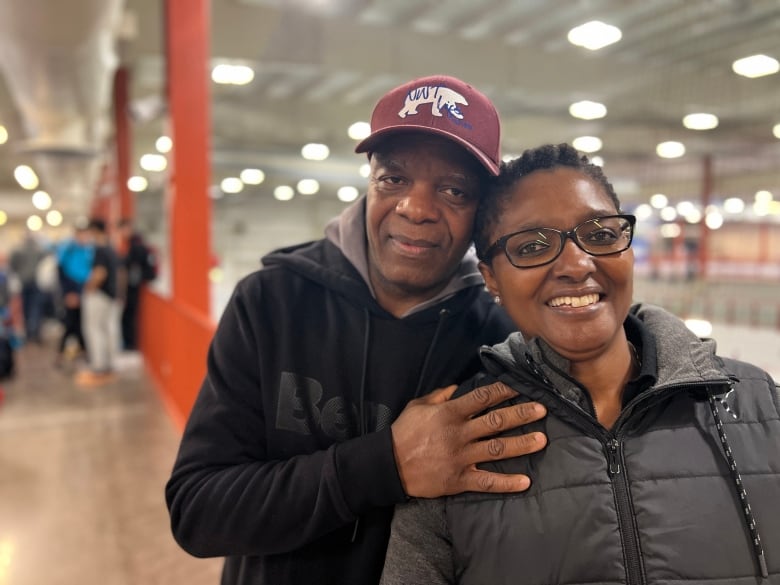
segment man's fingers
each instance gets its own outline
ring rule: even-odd
[[[542,404],[534,402],[527,402],[513,405],[493,410],[481,416],[474,418],[466,423],[466,434],[471,440],[489,436],[542,419],[546,414],[546,409]]]
[[[483,492],[496,493],[508,493],[526,491],[530,486],[531,482],[528,476],[520,474],[511,474],[497,473],[478,470],[474,470],[465,474],[462,479],[461,491]]]
[[[539,432],[533,432],[516,436],[496,437],[481,441],[473,442],[464,449],[463,453],[464,461],[469,464],[505,459],[522,456],[537,452],[543,449],[547,443],[546,434]]]
[[[495,382],[495,383],[479,387],[468,393],[451,401],[452,407],[457,409],[458,412],[465,417],[473,416],[492,406],[494,406],[513,397],[517,397],[517,392],[501,382]]]

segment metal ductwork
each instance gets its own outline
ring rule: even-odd
[[[111,134],[112,122],[111,112],[113,79],[119,62],[116,41],[121,24],[124,0],[0,0],[0,67],[22,120],[25,137],[17,146],[18,158],[33,167],[40,179],[42,188],[48,191],[61,210],[76,214],[85,213],[96,188],[103,164],[108,160],[107,140]]]

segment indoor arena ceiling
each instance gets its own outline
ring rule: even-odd
[[[492,97],[503,120],[503,151],[511,156],[540,143],[571,141],[580,136],[598,136],[604,145],[597,153],[626,203],[644,201],[649,194],[662,189],[673,199],[700,196],[705,158],[712,160],[714,196],[752,196],[758,188],[772,190],[780,198],[780,141],[772,132],[780,122],[780,73],[752,79],[733,73],[732,62],[757,53],[780,59],[780,1],[771,0],[211,0],[211,68],[221,63],[246,65],[254,69],[254,79],[245,86],[210,84],[214,185],[248,167],[261,168],[267,176],[252,196],[271,197],[275,184],[294,184],[301,178],[317,178],[323,186],[315,197],[334,197],[337,186],[365,186],[357,171],[364,158],[353,153],[355,141],[346,136],[349,124],[368,119],[374,103],[386,89],[417,76],[441,72],[462,77]],[[131,168],[151,181],[145,197],[161,196],[164,174],[141,171],[137,163],[142,154],[155,152],[155,140],[169,129],[165,102],[163,0],[0,0],[0,121],[10,136],[0,148],[0,208],[19,221],[31,214],[30,196],[14,180],[14,167],[24,163],[34,168],[57,206],[67,214],[81,213],[92,195],[111,130],[111,78],[117,65],[127,66],[131,81],[133,152]],[[595,52],[568,43],[568,30],[593,19],[621,28],[622,39]],[[587,122],[569,115],[569,105],[580,100],[598,101],[607,107],[607,116]],[[683,128],[682,117],[692,112],[709,112],[720,118],[716,129],[697,131]],[[302,160],[301,147],[308,142],[326,143],[332,155],[324,162]],[[687,148],[683,157],[667,161],[656,156],[656,144],[673,139]]]

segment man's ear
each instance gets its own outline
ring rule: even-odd
[[[483,261],[478,262],[478,267],[485,281],[487,289],[491,296],[498,296],[499,294],[498,288],[491,266]]]

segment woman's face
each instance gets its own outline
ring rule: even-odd
[[[492,257],[490,266],[481,262],[480,267],[491,294],[500,296],[501,302],[526,339],[539,336],[561,355],[572,361],[586,360],[599,355],[623,338],[622,325],[632,301],[633,287],[633,251],[629,249],[614,255],[595,257],[582,250],[570,239],[566,239],[562,252],[553,262],[542,266],[520,269],[511,264],[502,250]],[[490,236],[491,243],[506,234],[526,229],[546,227],[567,232],[586,220],[619,213],[613,202],[602,186],[577,169],[566,167],[534,171],[516,183]]]

